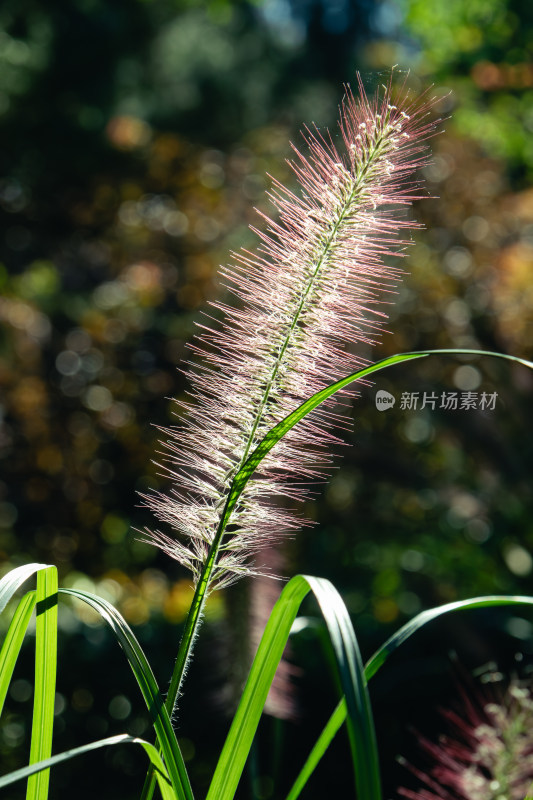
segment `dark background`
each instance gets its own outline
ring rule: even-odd
[[[268,210],[266,173],[291,181],[284,161],[303,124],[334,125],[344,84],[361,72],[368,91],[386,80],[394,63],[416,94],[433,83],[443,124],[424,175],[432,200],[419,204],[412,213],[425,224],[403,263],[407,273],[382,347],[364,354],[373,359],[396,352],[437,347],[484,348],[532,358],[533,172],[533,8],[522,0],[458,3],[418,0],[266,0],[255,2],[160,0],[42,2],[4,0],[0,12],[0,391],[0,557],[3,571],[30,561],[55,563],[63,585],[91,589],[116,604],[142,641],[162,687],[166,686],[191,593],[188,576],[154,548],[137,541],[135,531],[152,522],[135,493],[165,485],[152,461],[158,451],[156,425],[168,425],[187,384],[179,370],[201,309],[220,294],[215,270],[239,246],[253,246],[254,205]],[[384,372],[353,406],[354,429],[330,482],[304,510],[316,523],[277,554],[277,570],[287,576],[301,571],[329,578],[340,590],[353,617],[365,657],[417,610],[477,594],[530,592],[533,544],[530,415],[533,381],[526,369],[497,361],[436,358]],[[400,751],[416,761],[407,727],[438,731],[437,702],[447,702],[455,681],[451,650],[472,671],[494,661],[504,670],[528,675],[531,625],[515,615],[491,612],[454,618],[420,637],[373,685],[387,793],[412,779],[393,762]],[[245,668],[247,628],[254,638],[279,585],[257,581],[212,597],[180,715],[179,730],[199,798],[204,795],[236,690],[227,677]],[[62,607],[56,751],[113,733],[149,734],[140,698],[119,649],[96,620],[81,608]],[[323,683],[324,662],[311,624],[294,638],[292,688],[281,682],[273,709],[293,722],[266,717],[240,797],[281,798],[335,701],[334,681]],[[138,797],[144,766],[137,753],[123,748],[54,771],[51,797],[70,797],[74,780],[78,797]],[[20,766],[26,759],[31,657],[28,647],[12,688],[0,733],[2,772]],[[398,403],[403,392],[470,391],[498,392],[494,411],[406,411]],[[346,744],[338,741],[304,798],[350,782]],[[386,389],[398,398],[393,411],[376,410],[375,389]]]

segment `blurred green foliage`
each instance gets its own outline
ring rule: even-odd
[[[0,11],[0,223],[0,406],[0,554],[4,569],[33,559],[58,564],[64,584],[89,587],[114,602],[158,656],[156,671],[164,686],[191,591],[186,576],[132,532],[152,523],[135,492],[166,485],[156,466],[158,427],[170,424],[186,397],[186,383],[177,367],[188,358],[186,347],[207,300],[222,296],[215,270],[234,248],[253,245],[254,206],[269,211],[266,173],[290,181],[286,158],[302,124],[334,125],[342,88],[360,70],[370,91],[397,62],[416,93],[433,83],[445,124],[433,143],[434,158],[424,175],[433,199],[414,210],[425,226],[404,259],[406,278],[390,311],[390,331],[382,346],[363,354],[372,359],[413,348],[464,347],[501,350],[532,359],[533,169],[533,113],[532,6],[524,0],[449,1],[394,0],[238,0],[132,0],[49,3],[5,0]],[[319,523],[271,557],[280,573],[307,572],[329,577],[344,594],[366,651],[420,608],[477,593],[528,592],[533,572],[532,445],[528,430],[533,384],[525,370],[494,363],[442,359],[403,367],[382,377],[353,404],[354,432],[330,483],[304,511]],[[125,712],[135,690],[120,689],[119,653],[97,700],[90,674],[111,657],[103,631],[77,610],[63,612],[64,649],[81,666],[66,687],[57,747],[82,737],[143,730],[135,710]],[[401,393],[467,391],[498,392],[494,411],[401,410]],[[0,732],[0,749],[7,768],[19,765],[27,689],[22,676],[12,697],[11,716]],[[260,621],[277,590],[260,581],[229,593],[225,602]],[[206,663],[243,655],[243,643],[212,640],[223,629],[221,598],[214,597],[206,632]],[[212,700],[232,694],[201,661],[190,688],[207,714]],[[527,623],[514,619],[502,621],[507,646],[529,654]],[[469,635],[458,625],[461,647],[471,661],[493,657],[486,638]],[[190,754],[201,746],[194,708],[185,705]],[[295,647],[321,675],[319,659],[305,632]],[[395,408],[385,413],[375,409],[375,389],[385,389],[397,397]],[[115,771],[131,780],[131,797],[139,784],[139,764],[119,764]],[[195,760],[195,784],[205,786],[210,764]],[[303,707],[306,681],[300,679]]]
[[[449,83],[459,98],[458,108],[454,110],[454,124],[458,130],[474,139],[493,155],[504,160],[530,183],[533,172],[533,67],[531,61],[531,28],[533,24],[533,10],[530,4],[521,1],[493,0],[466,3],[440,0],[430,5],[418,0],[407,3],[406,22],[411,33],[422,46],[418,67],[423,74],[429,74]]]

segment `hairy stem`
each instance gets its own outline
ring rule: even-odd
[[[187,617],[178,652],[165,704],[167,710],[171,718],[176,709],[187,667],[202,618],[203,611],[212,572],[217,558],[220,542],[224,533],[229,515],[238,498],[238,494],[230,491],[216,535],[211,546],[200,576]],[[141,800],[151,800],[156,784],[156,780],[153,767],[150,766],[144,783]]]

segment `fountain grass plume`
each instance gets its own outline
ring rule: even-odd
[[[163,471],[172,483],[169,493],[154,492],[143,498],[158,520],[169,525],[172,532],[146,531],[144,536],[190,570],[196,585],[203,579],[205,592],[228,585],[244,575],[260,572],[253,559],[261,548],[303,524],[294,512],[272,504],[275,495],[303,499],[309,489],[305,485],[323,478],[330,462],[329,447],[335,438],[332,428],[341,421],[333,401],[317,409],[284,437],[260,465],[226,520],[223,511],[234,477],[266,433],[314,392],[365,364],[353,351],[355,345],[376,343],[386,318],[384,306],[390,302],[402,272],[388,257],[402,255],[409,241],[405,234],[418,225],[406,217],[403,208],[422,195],[416,172],[426,161],[427,140],[435,131],[428,98],[411,101],[404,85],[393,98],[392,81],[369,99],[359,78],[359,98],[348,87],[340,111],[338,137],[308,129],[304,132],[306,155],[293,146],[295,157],[290,163],[299,188],[293,192],[274,179],[270,197],[277,211],[274,219],[260,213],[263,223],[255,232],[259,240],[256,252],[240,251],[221,273],[232,296],[232,303],[214,303],[223,320],[215,326],[206,325],[193,345],[198,361],[188,370],[193,399],[187,406],[185,424],[165,430]]]
[[[399,795],[410,800],[523,800],[531,795],[533,780],[533,699],[529,687],[513,679],[507,688],[496,687],[492,683],[468,693],[461,687],[461,708],[444,710],[442,714],[450,731],[436,742],[420,736],[420,745],[428,760],[428,767],[424,769],[407,763],[408,768],[420,781],[422,787],[417,790],[399,789]]]

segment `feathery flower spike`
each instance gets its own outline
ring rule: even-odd
[[[405,765],[420,781],[423,788],[416,790],[398,789],[399,796],[412,800],[522,800],[530,795],[533,782],[533,699],[529,689],[515,680],[508,687],[497,692],[495,685],[475,691],[471,697],[461,689],[461,711],[446,710],[442,712],[449,725],[450,734],[441,736],[437,743],[421,737],[419,744],[431,761],[426,771],[409,764]]]
[[[224,317],[217,329],[206,327],[193,348],[202,359],[189,373],[195,401],[188,405],[185,426],[165,430],[165,471],[174,482],[169,494],[155,493],[144,498],[157,518],[172,527],[174,535],[148,530],[145,537],[191,570],[197,583],[216,535],[224,505],[233,477],[267,432],[313,393],[365,364],[349,350],[354,343],[375,343],[386,317],[380,305],[389,300],[402,272],[386,263],[388,256],[399,255],[408,243],[399,233],[418,226],[401,215],[401,208],[421,196],[413,173],[426,162],[426,139],[434,133],[435,124],[427,119],[431,102],[412,102],[403,88],[393,104],[391,83],[369,100],[359,79],[360,97],[357,101],[348,87],[340,112],[338,144],[329,133],[306,130],[307,156],[293,146],[296,158],[290,165],[301,187],[296,195],[275,180],[270,197],[278,212],[275,220],[263,215],[266,226],[256,232],[259,239],[258,251],[234,253],[234,263],[221,272],[236,300],[235,306],[214,303]],[[330,460],[326,448],[334,439],[330,429],[337,420],[331,403],[318,408],[288,433],[271,451],[247,485],[228,521],[209,580],[211,590],[232,583],[242,575],[258,573],[252,567],[254,553],[286,532],[302,525],[300,520],[268,502],[275,494],[301,499],[307,492],[293,480],[312,481],[323,477]]]

